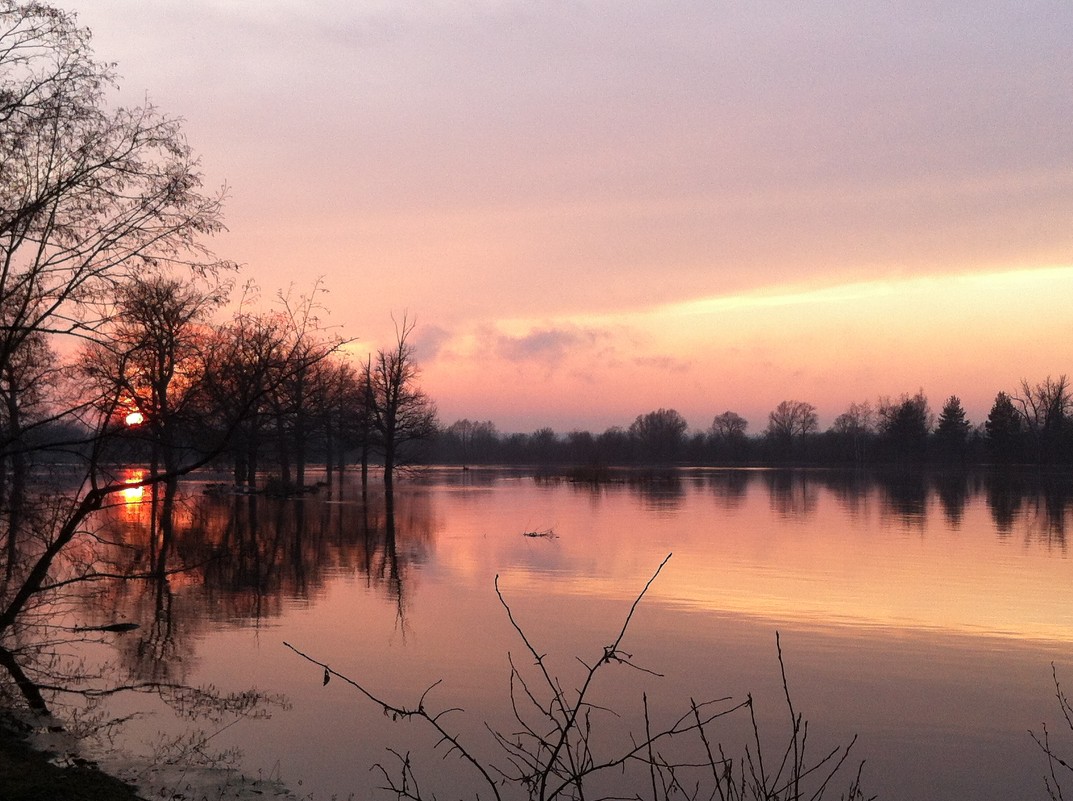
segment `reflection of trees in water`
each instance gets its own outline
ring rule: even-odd
[[[256,622],[280,615],[287,599],[312,599],[322,594],[328,581],[339,575],[363,575],[369,586],[379,588],[404,611],[404,595],[411,566],[426,561],[434,533],[428,492],[397,492],[390,501],[381,493],[345,495],[346,487],[327,498],[285,499],[251,495],[178,495],[168,503],[148,500],[132,508],[111,510],[101,532],[121,544],[121,551],[131,556],[127,571],[151,576],[145,580],[115,582],[103,607],[143,627],[125,636],[119,648],[125,666],[139,677],[170,681],[196,657],[192,650],[193,635],[220,623]]]
[[[738,471],[743,495],[753,475],[761,476],[769,495],[769,503],[774,512],[788,518],[806,517],[815,511],[821,492],[826,491],[853,517],[864,516],[877,499],[880,519],[897,521],[910,528],[924,530],[933,496],[941,509],[947,528],[961,527],[968,504],[982,495],[986,502],[998,535],[1005,538],[1019,528],[1024,530],[1026,540],[1050,547],[1065,548],[1067,520],[1073,503],[1073,476],[1066,474],[1041,475],[1037,472],[927,471],[905,471],[797,470]],[[735,471],[711,473],[706,479],[719,496],[733,479]]]
[[[822,496],[829,493],[852,519],[865,519],[875,510],[881,520],[897,522],[909,528],[924,531],[933,498],[941,509],[947,528],[960,528],[969,504],[982,495],[988,505],[998,536],[1009,536],[1018,525],[1026,530],[1026,538],[1049,547],[1064,547],[1066,523],[1073,497],[1073,474],[1041,475],[1037,472],[990,472],[977,470],[923,471],[789,469],[719,469],[646,471],[642,470],[602,471],[599,480],[582,480],[557,474],[542,474],[533,478],[540,485],[568,484],[574,491],[591,496],[594,503],[625,488],[636,497],[645,511],[675,511],[684,501],[686,484],[706,488],[725,511],[745,505],[753,482],[760,481],[768,493],[770,509],[786,519],[806,518],[816,513]],[[493,485],[503,474],[488,470],[481,485]],[[450,486],[466,486],[465,479]]]
[[[257,714],[261,704],[277,702],[255,693],[228,695],[185,686],[187,672],[196,659],[196,635],[223,622],[262,620],[280,614],[287,598],[316,598],[334,575],[363,575],[404,613],[411,566],[427,560],[434,531],[429,493],[418,488],[386,499],[382,492],[366,496],[344,485],[327,498],[281,499],[253,496],[212,496],[196,494],[197,486],[171,483],[132,488],[97,515],[93,528],[70,541],[44,584],[5,631],[0,647],[0,699],[46,714],[91,703],[128,688],[154,693],[187,715],[213,709],[245,715]],[[7,560],[0,581],[4,597],[19,588],[18,566],[32,563],[45,540],[10,535],[2,551]],[[19,525],[46,532],[62,496],[18,510]],[[93,643],[108,647],[91,651],[93,660],[81,661]],[[0,521],[10,527],[11,514]]]
[[[981,482],[993,521],[1000,537],[1010,537],[1020,525],[1026,543],[1036,543],[1049,548],[1056,547],[1065,551],[1067,519],[1073,499],[1073,479],[1067,474],[1050,475],[1012,471],[988,473]]]
[[[1064,551],[1066,546],[1066,519],[1071,501],[1070,485],[1066,479],[1061,481],[1045,481],[1043,489],[1043,504],[1046,522],[1046,544],[1050,546],[1057,546]]]
[[[626,483],[631,494],[635,496],[646,511],[669,512],[677,510],[683,502],[685,492],[680,474],[676,471],[660,471],[632,472],[628,474]]]
[[[682,472],[676,469],[633,469],[609,470],[601,468],[596,470],[582,469],[575,471],[568,476],[559,474],[539,474],[532,477],[538,485],[551,486],[565,483],[575,492],[587,495],[596,503],[603,497],[621,493],[624,489],[637,500],[643,510],[653,512],[672,512],[679,509],[685,498],[685,485]]]
[[[706,483],[709,490],[717,501],[719,506],[727,511],[739,508],[744,504],[747,494],[749,484],[756,473],[752,471],[740,470],[722,470],[706,474]]]
[[[984,484],[986,499],[992,518],[1000,537],[1006,537],[1010,535],[1019,516],[1026,496],[1026,482],[1018,474],[1004,473],[992,473],[987,475]]]
[[[875,477],[869,472],[861,470],[835,470],[812,473],[813,480],[820,482],[826,490],[832,494],[840,505],[852,519],[859,519],[867,516],[868,511],[871,507],[875,488]]]
[[[111,496],[116,502],[72,534],[60,552],[54,553],[41,580],[32,582],[18,574],[42,565],[41,556],[52,544],[58,520],[68,520],[70,500],[63,486],[40,481],[15,515],[4,509],[0,521],[8,541],[3,549],[7,561],[2,599],[9,610],[27,586],[33,589],[12,620],[3,626],[0,644],[0,697],[10,708],[22,704],[39,715],[38,724],[64,728],[77,710],[83,732],[110,722],[97,705],[117,693],[132,691],[153,694],[192,720],[205,716],[262,714],[265,705],[281,701],[254,691],[232,694],[184,685],[178,665],[187,659],[172,611],[175,596],[169,584],[168,563],[175,541],[173,522],[182,518],[174,485],[158,485],[154,494],[141,487]],[[133,524],[142,514],[134,510],[134,501],[147,511],[143,536],[132,540]],[[21,536],[11,528],[14,520],[35,523],[33,538]],[[114,518],[120,524],[111,530],[106,518]]]
[[[761,473],[768,490],[770,506],[780,516],[788,518],[802,518],[811,515],[817,508],[821,488],[807,471],[779,470],[772,470]]]
[[[1067,476],[1040,476],[1032,490],[1027,493],[1020,515],[1024,521],[1024,535],[1026,543],[1034,542],[1047,548],[1056,548],[1064,553],[1066,549],[1066,523],[1073,497],[1073,492]]]
[[[926,521],[928,494],[927,480],[923,473],[914,471],[876,473],[876,481],[880,496],[881,516],[898,520],[905,526],[923,531]]]
[[[950,527],[955,529],[960,527],[967,501],[970,496],[970,479],[974,478],[963,472],[948,472],[935,475],[933,481],[934,486],[947,523]],[[972,496],[978,495],[979,487],[973,481]]]
[[[490,488],[501,482],[504,478],[516,475],[501,468],[464,468],[429,468],[416,473],[413,477],[413,483],[419,485],[433,484],[450,487],[471,487]]]

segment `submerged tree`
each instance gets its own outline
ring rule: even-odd
[[[179,122],[150,107],[110,108],[107,95],[115,86],[112,68],[92,56],[89,32],[77,26],[75,16],[41,3],[0,0],[0,373],[7,419],[1,436],[6,465],[22,477],[33,458],[39,465],[64,461],[64,482],[37,473],[33,486],[3,494],[0,521],[4,580],[0,589],[0,661],[33,706],[26,660],[35,656],[33,631],[54,627],[63,607],[56,605],[73,582],[99,582],[109,567],[94,560],[90,519],[127,485],[115,476],[106,458],[112,422],[125,401],[115,384],[88,401],[78,383],[56,380],[50,353],[63,350],[59,341],[103,342],[113,303],[139,275],[164,273],[210,275],[227,266],[203,247],[202,237],[221,230],[221,193],[203,195],[196,159],[184,140]],[[27,426],[67,426],[63,441],[27,436]],[[77,540],[92,558],[63,564]],[[201,463],[194,458],[173,470],[172,475]]]
[[[236,420],[225,446],[233,465],[234,483],[238,486],[247,485],[251,488],[256,487],[256,477],[264,449],[265,429],[268,418],[268,398],[284,362],[286,331],[277,313],[253,313],[241,305],[229,321],[216,329],[212,344],[213,356],[206,379],[206,386],[212,405],[224,418]],[[218,421],[209,421],[215,427]]]
[[[363,377],[370,424],[376,436],[375,443],[383,458],[385,487],[392,489],[395,469],[400,466],[407,446],[431,439],[437,431],[437,415],[435,403],[418,385],[419,371],[410,337],[416,324],[404,318],[396,327],[396,343],[391,349],[381,349],[365,363]]]
[[[313,406],[326,389],[328,376],[320,367],[345,341],[327,331],[319,316],[323,310],[318,299],[323,290],[318,280],[310,294],[292,298],[290,292],[280,293],[279,300],[282,310],[281,320],[286,332],[283,357],[277,370],[274,391],[269,394],[269,403],[275,429],[277,453],[284,488],[294,487],[301,491],[305,486],[305,473],[311,441],[320,411]]]
[[[364,394],[359,369],[349,361],[336,356],[320,363],[317,367],[315,417],[324,439],[325,461],[329,482],[335,469],[342,471],[345,467],[347,449],[360,447],[363,433],[367,427]]]
[[[216,287],[203,288],[190,281],[151,273],[120,288],[116,312],[103,329],[104,337],[85,347],[80,365],[82,372],[97,384],[97,397],[110,404],[112,397],[121,399],[117,410],[127,423],[148,432],[151,446],[151,472],[155,476],[161,463],[165,472],[173,473],[179,468],[178,451],[182,429],[188,433],[207,412],[206,378],[210,340],[207,327],[210,313],[223,302],[223,293]]]

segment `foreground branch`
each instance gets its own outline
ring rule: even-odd
[[[792,703],[780,641],[777,650],[790,726],[789,739],[769,772],[752,696],[736,704],[728,696],[700,702],[690,699],[688,709],[669,725],[654,726],[646,693],[642,697],[643,732],[625,731],[626,743],[608,746],[600,722],[606,714],[619,720],[619,713],[590,701],[591,689],[610,666],[621,664],[659,678],[658,674],[637,665],[621,647],[638,606],[670,558],[668,554],[634,600],[614,640],[589,663],[578,659],[586,671],[574,691],[568,691],[550,668],[545,657],[519,623],[496,582],[496,594],[532,663],[532,671],[523,670],[510,654],[510,703],[517,730],[507,734],[485,724],[505,763],[498,765],[473,751],[444,720],[456,707],[431,712],[425,703],[436,682],[422,693],[416,705],[406,706],[387,701],[367,687],[289,644],[285,646],[323,671],[323,684],[336,677],[351,686],[393,718],[422,720],[440,736],[436,746],[444,745],[473,768],[483,787],[497,800],[522,794],[530,800],[615,798],[614,785],[625,782],[632,798],[640,799],[645,787],[652,801],[718,799],[722,801],[820,801],[846,765],[857,737],[811,761],[807,755],[807,723]],[[727,757],[721,744],[713,747],[710,729],[715,721],[748,710],[752,726],[752,741],[738,761]],[[382,789],[410,801],[437,798],[436,793],[423,794],[411,755],[389,750],[399,762],[394,773],[376,764],[387,784]],[[840,798],[862,801],[860,766]]]

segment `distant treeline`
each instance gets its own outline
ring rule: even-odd
[[[1032,384],[1024,380],[1016,393],[998,392],[987,419],[976,425],[969,421],[958,396],[947,397],[936,417],[923,391],[898,397],[851,403],[826,431],[819,431],[817,410],[810,402],[785,400],[770,412],[765,430],[751,434],[746,419],[732,410],[716,415],[707,430],[691,432],[685,419],[675,409],[660,409],[639,415],[628,427],[612,427],[598,434],[580,430],[560,433],[545,427],[530,433],[501,434],[492,421],[459,420],[439,432],[427,457],[434,463],[462,465],[507,464],[601,466],[654,465],[930,465],[1024,464],[1073,467],[1073,397],[1066,375]]]

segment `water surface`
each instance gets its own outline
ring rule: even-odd
[[[633,601],[666,555],[674,553],[631,619],[624,646],[637,664],[664,675],[608,669],[597,690],[601,701],[621,712],[610,732],[640,723],[641,692],[649,693],[655,716],[668,720],[695,699],[754,694],[762,730],[777,737],[787,721],[776,649],[778,631],[795,707],[810,720],[810,741],[818,751],[859,736],[853,755],[865,761],[865,786],[885,799],[1043,799],[1045,762],[1027,733],[1059,722],[1050,664],[1073,683],[1073,579],[1066,540],[1066,519],[1073,505],[1064,484],[982,476],[881,478],[826,471],[704,470],[621,476],[611,483],[579,484],[512,471],[442,470],[402,484],[390,505],[375,485],[364,498],[354,482],[298,500],[202,495],[197,481],[184,485],[168,559],[197,567],[159,582],[131,584],[114,603],[144,628],[116,640],[122,662],[141,675],[240,690],[253,686],[288,697],[290,705],[265,720],[242,720],[214,735],[214,747],[240,746],[246,771],[275,775],[312,798],[365,797],[383,781],[370,765],[391,760],[385,747],[422,752],[434,741],[414,724],[396,723],[340,679],[323,685],[322,671],[283,646],[285,641],[396,703],[412,703],[438,679],[429,704],[464,709],[449,718],[480,754],[497,754],[480,722],[510,728],[508,653],[523,662],[526,655],[495,592],[495,581],[520,624],[568,686],[583,673],[574,656],[593,661],[619,631]],[[423,766],[424,789],[447,798],[467,781],[464,766],[437,754]],[[129,544],[146,543],[148,504],[133,498],[110,514],[110,529]],[[187,726],[159,711],[127,725],[126,741],[135,744]],[[717,731],[729,755],[741,755],[749,729],[736,718]],[[142,699],[117,701],[114,710],[155,709]]]

